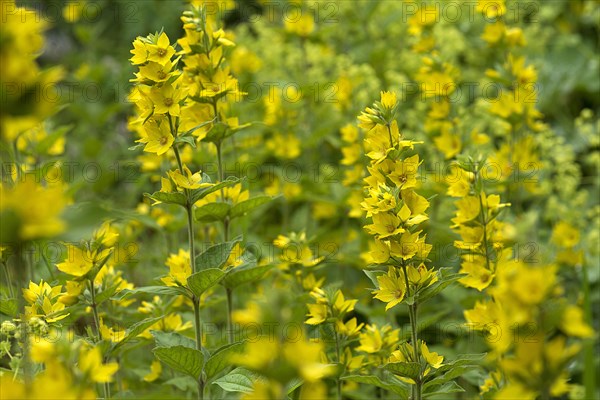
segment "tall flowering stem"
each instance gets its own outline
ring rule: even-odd
[[[376,277],[377,287],[373,292],[375,298],[386,303],[386,311],[403,302],[408,306],[411,329],[411,343],[400,344],[399,350],[395,351],[388,362],[410,367],[413,372],[398,375],[412,385],[412,399],[420,400],[426,376],[432,368],[441,367],[442,357],[428,351],[425,343],[418,338],[418,305],[421,292],[438,280],[438,274],[424,265],[432,246],[426,243],[420,224],[429,219],[425,212],[429,206],[429,202],[415,191],[418,184],[419,155],[414,153],[414,145],[420,143],[402,138],[395,117],[398,104],[396,94],[382,91],[381,98],[359,116],[360,127],[365,130],[365,144],[366,154],[370,161],[368,168],[369,175],[365,179],[365,196],[361,206],[372,222],[364,227],[374,238],[369,256],[371,264],[386,266],[388,270],[379,272]]]

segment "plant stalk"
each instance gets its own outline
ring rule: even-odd
[[[232,320],[233,302],[233,291],[232,289],[226,288],[227,306],[227,323],[228,339],[228,343],[231,344],[234,342],[234,336]]]
[[[420,363],[420,353],[418,344],[417,323],[417,300],[415,297],[412,304],[408,306],[409,310],[409,316],[411,328],[411,338],[413,349],[415,362]],[[422,385],[421,372],[419,372],[419,377],[415,380],[415,384],[412,388],[412,396],[413,400],[421,400],[422,396]],[[406,264],[402,260],[401,265],[405,279],[407,294],[409,298],[411,295],[410,286]]]

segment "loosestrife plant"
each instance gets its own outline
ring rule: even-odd
[[[258,279],[268,271],[269,265],[256,266],[257,259],[242,250],[240,238],[230,239],[231,224],[238,218],[271,199],[267,196],[249,197],[249,192],[242,189],[242,180],[235,177],[225,178],[223,154],[222,148],[228,138],[248,125],[239,125],[237,117],[232,117],[230,101],[238,100],[243,94],[226,63],[228,48],[235,46],[223,29],[217,29],[214,15],[208,14],[206,7],[201,6],[185,12],[182,17],[185,36],[177,41],[179,52],[164,31],[134,40],[131,62],[140,68],[133,80],[135,86],[130,96],[136,107],[137,117],[130,122],[130,127],[138,133],[145,152],[154,153],[159,156],[172,152],[174,156],[174,167],[161,178],[161,190],[147,195],[157,205],[162,203],[179,205],[185,209],[188,235],[188,246],[171,255],[166,263],[170,272],[161,280],[166,286],[137,288],[138,292],[186,297],[193,307],[195,339],[193,343],[175,334],[166,335],[152,332],[156,341],[155,356],[173,369],[192,377],[197,385],[198,398],[203,398],[212,382],[227,365],[222,361],[239,349],[242,343],[235,343],[232,321],[234,289],[242,284]],[[217,284],[221,284],[226,292],[228,344],[212,353],[204,347],[200,310],[202,297]],[[190,166],[182,157],[183,148],[204,149],[204,143],[215,145],[218,170],[216,181]],[[221,222],[223,241],[209,247],[197,255],[196,238],[197,223]],[[212,365],[219,362],[218,369]]]
[[[459,278],[459,274],[446,274],[442,271],[427,267],[428,256],[432,246],[426,243],[421,224],[429,219],[426,213],[430,201],[417,193],[420,160],[418,154],[411,154],[418,142],[404,138],[401,134],[396,119],[396,113],[399,105],[396,94],[392,92],[381,92],[381,98],[359,116],[360,126],[365,132],[365,152],[370,161],[368,168],[369,175],[365,179],[365,196],[361,206],[372,223],[364,226],[368,233],[373,236],[369,253],[371,264],[387,267],[387,271],[375,270],[365,270],[376,286],[373,292],[374,298],[386,303],[386,311],[404,303],[408,308],[410,323],[410,341],[391,343],[394,350],[383,362],[383,368],[401,381],[410,385],[410,398],[420,400],[424,395],[445,391],[443,384],[453,379],[452,371],[454,364],[449,362],[444,369],[444,357],[430,350],[425,342],[419,338],[419,306]],[[467,358],[455,362],[468,365]],[[408,397],[408,390],[404,395]]]

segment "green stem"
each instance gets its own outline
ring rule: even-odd
[[[411,327],[411,338],[413,349],[415,362],[420,363],[420,355],[418,343],[417,322],[417,301],[416,296],[413,299],[413,304],[409,305],[409,316]],[[421,372],[419,372],[419,375],[415,381],[415,384],[412,388],[413,400],[421,400],[422,385]],[[401,261],[401,266],[405,279],[407,294],[408,298],[411,296],[410,285],[407,271],[407,267],[403,261]]]
[[[32,368],[30,356],[30,348],[28,326],[28,319],[25,312],[25,308],[26,304],[23,295],[19,294],[17,297],[18,308],[21,312],[21,338],[23,346],[23,372],[25,387],[28,392],[31,388],[32,376]],[[15,268],[20,282],[20,287],[28,287],[29,281],[30,279],[29,270],[25,264],[25,261],[23,257],[24,247],[23,245],[18,245],[15,250],[16,250]]]
[[[192,300],[193,305],[194,317],[195,337],[196,341],[196,349],[202,352],[202,334],[200,320],[200,299],[195,297]],[[204,384],[202,376],[198,380],[198,399],[203,400],[204,396]]]
[[[191,272],[196,273],[196,257],[194,236],[193,215],[193,204],[191,200],[191,191],[186,189],[184,190],[187,200],[186,205],[188,236],[188,243],[190,255]],[[202,332],[200,316],[200,299],[195,296],[192,299],[194,315],[194,323],[196,344],[196,348],[200,351],[202,351]],[[204,398],[204,382],[202,376],[198,380],[198,399],[201,400]],[[184,174],[182,161],[178,150],[176,146],[172,146],[174,151],[179,169],[182,174]],[[177,136],[171,123],[171,118],[169,114],[169,120],[171,132],[175,138]]]
[[[186,189],[184,191],[187,198],[186,207],[187,220],[188,236],[188,243],[190,254],[191,271],[192,270],[194,274],[196,271],[195,259],[196,255],[195,250],[194,234],[193,219],[193,205],[191,202],[191,192]],[[181,173],[184,174],[183,169],[183,164],[178,150],[176,146],[173,146],[173,148],[179,168]]]
[[[195,259],[196,255],[195,250],[194,231],[193,222],[193,212],[192,208],[193,206],[190,202],[188,197],[188,201],[186,207],[187,218],[188,234],[188,240],[190,255],[191,271],[196,274],[196,264]]]
[[[15,298],[14,290],[13,290],[11,274],[9,268],[8,264],[6,262],[2,262],[4,273],[5,271],[6,285],[8,288],[10,298]]]
[[[488,241],[487,234],[487,226],[488,222],[486,216],[486,209],[484,208],[482,196],[480,191],[479,196],[481,223],[483,227],[483,243],[485,255],[486,262],[486,266],[488,271],[493,272],[490,265],[490,258]]]
[[[100,321],[96,301],[96,296],[94,283],[91,279],[88,281],[91,298],[91,302],[92,300],[91,306],[93,314],[95,330],[94,335],[95,333],[95,343],[99,342],[101,340],[100,325]],[[108,382],[103,384],[104,396],[105,400],[110,398],[110,386]]]
[[[341,365],[341,359],[339,341],[339,335],[336,329],[335,331],[335,343],[336,349],[337,363]],[[336,379],[337,400],[342,400],[342,389],[340,377],[338,376]]]
[[[234,336],[232,320],[233,302],[233,290],[228,288],[226,289],[227,305],[227,323],[228,339],[230,345],[234,342]]]
[[[596,383],[596,369],[594,359],[594,340],[589,340],[584,343],[584,362],[583,381],[586,395],[585,398],[594,398]],[[583,302],[584,320],[591,326],[593,326],[592,312],[590,294],[590,287],[587,267],[585,264],[581,266],[583,277]]]
[[[217,151],[218,172],[218,176],[219,182],[224,182],[224,174],[223,165],[222,152],[221,148],[223,142],[219,141],[215,143]],[[227,215],[223,221],[223,231],[224,241],[227,242],[229,238],[229,218]],[[220,191],[221,193],[221,198],[224,203],[225,199],[224,190],[222,187]]]

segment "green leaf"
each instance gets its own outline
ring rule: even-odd
[[[210,124],[214,122],[215,119],[211,119],[213,120],[206,121],[192,128],[184,133],[183,136],[191,135],[194,131]]]
[[[253,392],[254,382],[265,379],[262,376],[255,372],[242,368],[236,368],[236,369],[214,381],[213,384],[220,386],[224,390],[228,392],[236,392],[249,393]]]
[[[192,191],[191,202],[194,203],[212,193],[222,189],[223,188],[235,185],[243,180],[236,177],[229,177],[225,180],[208,187],[196,189]],[[205,178],[206,174],[203,174],[202,182],[211,182]]]
[[[296,377],[287,383],[285,389],[286,394],[291,395],[293,391],[299,388],[304,382],[304,380],[298,377]]]
[[[72,124],[68,126],[63,126],[57,129],[53,132],[49,134],[38,143],[35,147],[35,153],[40,154],[46,154],[49,149],[54,145],[57,140],[65,135],[69,131],[74,127]]]
[[[147,286],[133,289],[126,289],[122,291],[117,295],[114,296],[113,299],[118,300],[122,300],[127,297],[133,294],[140,293],[145,293],[159,295],[168,295],[172,296],[183,295],[190,297],[190,292],[186,289],[181,287],[169,286]]]
[[[132,151],[145,147],[145,143],[138,143],[138,144],[128,147],[128,150]]]
[[[419,363],[413,362],[397,362],[393,363],[389,363],[384,366],[385,369],[391,372],[396,375],[413,379],[414,380],[418,378],[420,373],[420,369],[421,367]]]
[[[453,393],[465,392],[464,388],[463,388],[454,381],[449,381],[442,385],[434,388],[424,389],[423,394],[432,395],[439,395]]]
[[[440,277],[438,281],[418,292],[418,302],[422,303],[438,294],[444,289],[454,282],[466,275],[457,273],[449,274],[444,276],[444,271],[448,269],[440,269]]]
[[[184,143],[189,144],[192,148],[196,148],[196,142],[194,137],[190,136],[177,136],[179,137],[175,138],[174,143],[178,144],[179,143]]]
[[[385,370],[384,373],[381,377],[373,375],[350,375],[342,377],[341,380],[345,380],[379,387],[397,394],[401,399],[409,399],[409,392],[408,385]]]
[[[175,192],[170,193],[157,191],[152,194],[144,193],[145,196],[157,202],[169,204],[176,204],[186,208],[187,202],[187,198],[183,193]]]
[[[111,298],[116,292],[119,287],[120,283],[118,283],[104,290],[95,296],[96,304],[99,305],[103,303],[105,301]]]
[[[164,347],[158,347],[153,350],[156,357],[174,370],[190,376],[195,379],[199,379],[204,363],[204,359],[202,351],[179,345],[178,346]]]
[[[219,142],[233,133],[234,132],[228,132],[228,125],[222,122],[216,122],[207,133],[205,137],[201,139],[201,141],[214,143]]]
[[[120,341],[114,344],[111,350],[111,352],[116,350],[125,344],[129,341],[135,338],[157,322],[161,320],[164,317],[157,317],[145,319],[136,323],[126,330],[124,338]]]
[[[229,242],[220,243],[212,246],[198,256],[196,258],[196,266],[198,270],[202,270],[206,269],[215,268],[219,269],[225,264],[231,252],[234,247],[241,239],[236,239]]]
[[[163,384],[175,386],[178,389],[182,391],[187,391],[189,392],[197,389],[197,382],[192,378],[188,376],[178,376],[168,380]]]
[[[1,300],[0,301],[0,313],[4,314],[11,317],[16,317],[18,310],[17,302],[16,299],[3,299]]]
[[[365,270],[362,272],[364,272],[374,285],[374,288],[378,288],[379,284],[377,280],[377,277],[381,275],[385,275],[386,273],[385,271],[377,270]]]
[[[481,353],[477,354],[468,354],[462,355],[458,358],[452,361],[447,362],[440,367],[437,371],[438,376],[424,384],[424,389],[438,387],[447,382],[465,374],[467,372],[480,367],[479,361],[483,359],[486,355],[486,353]]]
[[[227,216],[231,208],[230,204],[222,202],[211,202],[213,203],[208,203],[196,208],[194,214],[196,221],[205,222],[214,222],[223,221]]]
[[[240,353],[244,349],[245,342],[236,342],[238,343],[229,344],[222,347],[215,352],[207,361],[205,367],[206,378],[208,382],[213,378],[220,372],[230,365],[229,358],[234,354]]]
[[[221,269],[215,268],[207,268],[209,269],[204,269],[188,277],[187,281],[189,289],[199,298],[204,292],[218,283],[224,278],[225,274]]]
[[[255,266],[248,268],[241,266],[230,270],[221,283],[225,288],[231,289],[235,288],[243,284],[258,280],[262,278],[274,265],[263,265],[261,266]]]
[[[266,203],[270,202],[273,198],[270,196],[268,196],[257,196],[241,202],[232,207],[229,214],[231,219],[235,218],[240,217]]]
[[[465,374],[467,372],[478,367],[474,365],[467,365],[465,366],[458,366],[451,369],[446,373],[436,377],[429,382],[425,383],[424,388],[426,390],[435,390],[435,388],[439,387],[443,384]]]
[[[154,337],[157,347],[165,347],[182,346],[194,349],[196,348],[196,343],[192,339],[175,332],[168,332],[151,330],[150,333]]]

